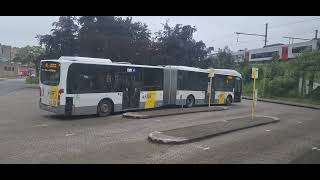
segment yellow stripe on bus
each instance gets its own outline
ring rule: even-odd
[[[225,97],[224,99],[225,95],[225,92],[220,92],[218,99],[218,104],[224,104],[225,102]]]
[[[145,103],[145,109],[152,108],[156,107],[155,106],[156,98],[156,91],[147,91],[147,99]]]
[[[49,102],[50,105],[55,107],[57,106],[58,94],[58,86],[51,86],[50,89],[51,93],[50,91]]]

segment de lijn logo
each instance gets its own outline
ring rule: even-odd
[[[135,72],[135,68],[127,68],[127,72]]]

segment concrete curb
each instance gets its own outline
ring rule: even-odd
[[[258,124],[250,125],[248,126],[235,129],[228,130],[226,131],[222,131],[218,133],[215,133],[200,137],[188,139],[183,137],[178,137],[170,136],[166,135],[161,132],[157,131],[155,131],[149,134],[147,139],[151,142],[163,144],[184,144],[193,142],[208,138],[217,136],[233,132],[241,130],[259,126],[268,124],[275,123],[279,122],[281,120],[277,117],[267,116],[255,116],[258,117],[263,117],[272,119],[272,121],[262,123]]]
[[[307,104],[299,103],[285,101],[277,100],[268,99],[262,98],[258,98],[258,101],[265,102],[280,104],[292,106],[301,107],[315,109],[320,109],[320,106]],[[252,100],[252,97],[242,96],[242,99]]]
[[[191,111],[187,112],[189,111],[181,112],[181,111],[174,113],[163,114],[153,115],[141,115],[130,112],[125,113],[122,115],[124,118],[141,119],[145,119],[157,117],[170,116],[178,115],[182,114],[186,114],[202,112],[206,112],[219,111],[227,110],[230,108],[226,107],[221,107],[221,109],[217,109],[207,110],[209,109],[196,111]]]
[[[188,139],[180,137],[169,136],[164,134],[161,132],[156,131],[151,133],[150,133],[148,137],[149,140],[151,141],[160,143],[165,144],[180,144],[188,141]]]

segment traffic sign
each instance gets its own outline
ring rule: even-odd
[[[208,76],[210,79],[208,86],[208,97],[209,95],[208,100],[209,100],[208,104],[209,108],[211,104],[211,100],[212,88],[212,79],[214,75],[214,71],[212,67],[211,69],[210,67]]]
[[[252,97],[252,119],[254,119],[255,113],[255,107],[257,103],[257,93],[258,95],[256,88],[256,80],[258,77],[258,68],[256,68],[252,67],[252,76],[251,76],[253,80],[253,89],[252,94],[253,92]]]
[[[211,68],[210,67],[208,77],[213,77],[214,75],[214,70]]]
[[[258,79],[258,70],[260,69],[256,68],[252,68],[252,78],[254,79]]]

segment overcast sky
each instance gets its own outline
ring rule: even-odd
[[[284,36],[292,36],[302,38],[313,38],[315,33],[315,29],[320,29],[320,16],[237,16],[133,16],[133,20],[143,22],[147,24],[152,33],[162,29],[162,23],[165,23],[168,18],[169,22],[169,25],[173,26],[176,24],[191,25],[196,27],[197,31],[194,35],[194,39],[204,41],[208,47],[213,45],[215,49],[222,48],[227,45],[234,51],[246,48],[250,49],[263,47],[264,43],[264,37],[248,36],[240,35],[238,41],[235,32],[239,32],[261,34],[265,34],[265,23],[269,23],[268,34],[268,44],[279,43],[287,43],[290,41],[281,37]],[[20,47],[28,45],[39,45],[35,37],[38,34],[45,34],[49,33],[52,27],[51,24],[59,18],[56,16],[0,16],[0,43],[3,44]],[[302,42],[299,40],[295,40],[295,42]]]

